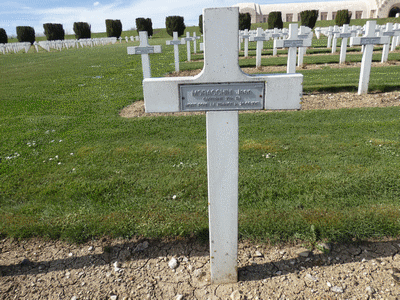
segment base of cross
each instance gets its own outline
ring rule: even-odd
[[[268,109],[301,109],[301,103],[303,74],[247,75],[240,69],[238,61],[239,53],[238,19],[239,12],[237,7],[203,9],[204,51],[204,67],[201,73],[192,77],[146,78],[143,82],[143,87],[146,112],[207,111],[207,146],[208,190],[210,242],[211,280],[213,284],[237,282],[238,196],[238,111],[251,109],[255,110]]]

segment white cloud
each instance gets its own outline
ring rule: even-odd
[[[101,3],[99,2],[95,2],[94,1],[93,6],[97,6]]]

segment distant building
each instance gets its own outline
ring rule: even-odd
[[[400,0],[355,0],[351,1],[338,1],[316,2],[302,3],[270,4],[240,3],[233,6],[239,7],[240,13],[250,13],[251,17],[252,23],[267,23],[269,13],[275,11],[281,11],[283,22],[296,22],[300,21],[300,12],[307,10],[319,10],[319,15],[318,20],[334,20],[338,10],[348,9],[352,14],[352,19],[382,18],[395,17],[397,13],[400,13]]]

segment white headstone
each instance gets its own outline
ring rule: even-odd
[[[337,42],[337,34],[339,34],[340,33],[339,26],[335,25],[333,28],[333,33],[332,31],[333,36],[332,41],[332,52],[330,53],[334,54],[336,52]]]
[[[391,37],[395,35],[395,33],[393,30],[393,25],[392,23],[388,23],[387,22],[385,31],[381,34],[384,36],[388,36],[389,38],[389,40],[387,44],[384,44],[382,54],[381,62],[383,63],[388,61],[388,57],[390,45],[390,37]]]
[[[191,47],[190,42],[194,40],[192,39],[194,38],[190,37],[190,33],[188,32],[186,32],[186,37],[181,39],[181,40],[183,44],[186,43],[187,45],[187,61],[190,62],[191,60]]]
[[[201,37],[196,36],[196,32],[193,32],[193,35],[192,40],[193,38],[194,51],[195,55],[197,52],[197,40],[201,39],[199,38]]]
[[[398,23],[396,23],[393,29],[393,30],[395,33],[395,34],[392,40],[391,51],[395,51],[396,48],[400,41],[400,24]]]
[[[248,57],[248,53],[249,37],[250,37],[248,29],[245,29],[242,35],[240,36],[243,38],[244,42],[244,56],[247,57]]]
[[[251,41],[257,42],[256,55],[256,67],[261,67],[261,59],[263,47],[263,42],[269,40],[269,36],[267,36],[262,28],[257,28],[257,34],[254,36],[252,36],[248,39]]]
[[[154,53],[161,53],[161,47],[160,45],[150,46],[148,43],[148,35],[147,31],[141,31],[139,32],[140,40],[140,45],[135,47],[129,47],[127,48],[128,54],[129,55],[141,54],[142,63],[143,77],[146,78],[150,78],[151,76],[150,62],[149,58],[149,54]]]
[[[311,42],[307,42],[312,44],[312,33],[310,28],[305,26],[301,26],[299,30],[300,31],[298,37],[300,39],[307,40],[307,39],[311,40]],[[303,65],[303,60],[304,56],[306,53],[307,47],[299,47],[298,54],[298,67],[302,67]]]
[[[182,42],[178,37],[178,32],[173,32],[173,40],[166,41],[166,44],[169,45],[174,45],[174,51],[175,67],[175,71],[178,72],[179,72],[180,68],[179,67],[179,47],[177,46],[184,44],[184,41],[182,44]]]
[[[273,32],[271,36],[274,40],[274,41],[282,37],[282,34],[280,33],[278,28],[274,28]],[[273,56],[277,56],[277,48],[275,43],[274,42],[273,49]]]
[[[341,48],[340,55],[339,64],[344,64],[346,59],[347,49],[348,37],[349,39],[352,35],[352,33],[350,31],[349,26],[348,24],[344,24],[342,28],[341,32],[335,34],[335,38],[337,39],[340,38],[342,39],[341,44]]]
[[[367,21],[366,28],[365,37],[352,37],[350,40],[350,45],[352,46],[357,45],[361,45],[365,46],[365,47],[362,59],[358,92],[359,95],[368,93],[368,87],[370,75],[372,61],[373,49],[374,45],[379,44],[383,44],[388,43],[389,37],[376,37],[375,34],[376,21]]]
[[[302,90],[302,74],[248,75],[242,72],[238,63],[239,50],[238,45],[238,32],[231,28],[238,28],[238,20],[239,10],[236,6],[226,8],[211,8],[203,10],[204,45],[204,68],[199,75],[192,77],[147,78],[143,80],[143,89],[146,112],[206,111],[207,125],[208,191],[210,234],[210,252],[211,280],[213,284],[226,283],[237,282],[238,199],[238,110],[245,109],[299,109]]]

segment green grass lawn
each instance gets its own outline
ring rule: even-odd
[[[134,235],[154,237],[195,235],[204,238],[208,229],[205,116],[122,118],[117,113],[124,107],[143,98],[140,56],[128,56],[125,48],[138,42],[59,51],[0,55],[0,204],[0,235],[23,238],[38,236],[66,239],[77,242],[104,235],[128,237]],[[313,236],[334,241],[400,235],[400,172],[399,107],[383,108],[346,109],[327,111],[300,111],[240,114],[239,193],[239,231],[242,238],[276,241],[286,241],[297,238],[308,239]],[[357,87],[359,70],[355,69],[303,70],[305,91],[331,89],[338,87],[351,90]],[[173,47],[164,46],[168,36],[151,39],[150,44],[163,45],[163,53],[151,56],[152,75],[157,78],[174,71]],[[398,87],[399,67],[373,68],[370,85]],[[203,62],[182,63],[181,69],[201,69]],[[180,48],[181,62],[186,59],[186,46]]]

